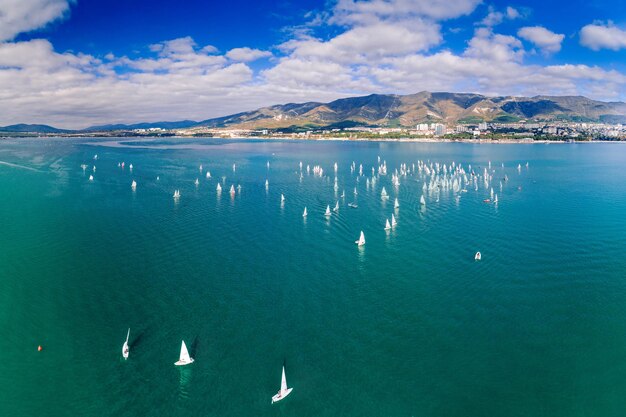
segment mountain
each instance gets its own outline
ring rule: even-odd
[[[257,110],[201,121],[198,126],[215,127],[246,128],[251,129],[266,128],[271,129],[329,127],[353,125],[367,125],[396,127],[403,126],[407,127],[426,122],[436,122],[449,123],[510,122],[522,120],[553,121],[626,122],[626,104],[621,102],[601,102],[579,96],[491,97],[475,94],[435,92],[422,92],[411,95],[387,95],[373,94],[368,96],[339,99],[329,103],[309,102],[298,104],[292,103],[261,108]]]
[[[167,121],[161,122],[151,122],[132,124],[111,124],[94,126],[84,129],[84,131],[100,131],[123,130],[146,129],[155,128],[168,129],[179,129],[191,127],[197,125],[199,122],[188,120],[168,122]]]
[[[36,124],[16,124],[14,125],[0,127],[0,132],[23,133],[67,133],[72,132],[68,130],[58,129],[54,127],[46,125]]]

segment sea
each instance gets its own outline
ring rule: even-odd
[[[0,416],[213,416],[598,417],[626,415],[626,145],[617,143],[521,144],[436,143],[154,138],[25,138],[0,140]],[[283,365],[291,394],[279,403],[270,404],[280,385]],[[189,366],[175,366],[183,339],[195,361]],[[457,186],[441,185],[452,167],[457,173]],[[122,346],[130,327],[129,358],[122,358]],[[398,224],[390,230],[383,230],[392,213]],[[354,244],[363,230],[366,245]],[[338,204],[340,209],[327,217],[324,212]],[[380,199],[383,186],[391,198]]]

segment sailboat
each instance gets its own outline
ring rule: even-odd
[[[216,190],[218,193],[222,191],[222,188],[219,182],[218,181],[216,188]]]
[[[303,213],[302,217],[303,215],[303,217],[307,217],[308,213],[307,214],[307,209],[305,206]]]
[[[231,185],[230,192],[231,195],[234,195],[235,194],[235,190],[234,185]]]
[[[210,171],[207,171],[206,174],[206,178],[208,179],[212,178],[211,177]]]
[[[475,256],[475,260],[478,261],[480,261],[482,257],[481,253],[480,252],[476,252]]]
[[[383,187],[381,193],[381,199],[385,200],[389,198],[389,197],[384,186]]]
[[[365,240],[364,233],[365,232],[361,231],[359,239],[356,241],[354,242],[359,246],[363,246],[365,244]]]
[[[324,215],[327,217],[330,217],[331,216],[331,212],[330,207],[331,206],[327,205],[327,208]]]
[[[176,189],[173,195],[173,199],[174,198],[176,199],[180,197],[180,192],[177,188],[177,191]]]
[[[174,363],[177,366],[182,366],[190,364],[194,362],[194,359],[190,357],[185,343],[183,339],[181,346],[180,356],[178,361]]]
[[[197,187],[199,184],[199,180],[197,177],[194,183]]]
[[[277,394],[275,394],[272,398],[272,404],[279,401],[283,399],[290,394],[293,389],[294,388],[288,388],[287,385],[285,372],[285,368],[283,365],[282,372],[281,385],[280,389]]]
[[[268,189],[269,187],[269,182],[266,178],[265,184],[265,188]]]
[[[125,358],[123,359],[128,359],[129,353],[129,348],[128,343],[129,339],[130,327],[128,330],[127,337],[123,345],[122,350],[122,356]]]
[[[89,177],[89,181],[93,181],[94,179],[93,175],[90,175]]]
[[[399,202],[397,198],[396,197],[394,204],[394,209],[398,209],[400,205],[399,206]]]
[[[335,206],[333,210],[334,212],[338,212],[339,208],[339,202],[337,201]]]
[[[426,204],[426,202],[424,196],[422,195],[420,199],[420,204],[425,206]]]
[[[132,190],[136,190],[137,184],[135,180],[133,180],[131,184],[131,186]]]
[[[385,227],[384,230],[389,230],[391,229],[391,225],[390,224],[389,219],[386,219]]]
[[[395,227],[397,224],[397,222],[393,214],[391,216],[391,223],[392,227]]]
[[[285,198],[283,194],[281,192],[281,203],[282,205],[285,201]]]
[[[354,195],[358,195],[357,189],[355,186],[354,191]]]

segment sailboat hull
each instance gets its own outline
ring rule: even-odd
[[[272,404],[279,401],[283,399],[289,395],[293,389],[294,388],[289,388],[283,392],[280,392],[273,396],[272,399]]]
[[[192,358],[191,357],[189,361],[184,361],[180,360],[174,363],[174,365],[179,366],[183,366],[188,365],[194,362],[194,359]]]

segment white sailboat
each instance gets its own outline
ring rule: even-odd
[[[174,363],[177,366],[182,366],[190,364],[194,362],[194,359],[190,357],[185,343],[183,339],[181,346],[180,356],[178,361]]]
[[[206,174],[206,178],[208,179],[212,178],[211,177],[210,171],[207,171]]]
[[[268,189],[269,187],[269,182],[266,178],[265,184],[265,188]]]
[[[218,181],[216,188],[216,190],[218,193],[222,191],[222,188],[219,182]]]
[[[364,233],[365,232],[361,231],[359,239],[356,241],[354,242],[358,245],[356,246],[363,246],[365,244],[365,240]]]
[[[89,181],[93,181],[94,179],[93,175],[90,175],[89,177]]]
[[[293,389],[294,388],[288,388],[286,378],[285,372],[285,368],[283,365],[282,372],[281,385],[280,389],[277,394],[275,394],[272,398],[272,404],[279,401],[283,399],[290,394]]]
[[[391,229],[391,225],[390,224],[389,219],[386,219],[386,221],[385,225],[384,230],[389,230]]]
[[[234,195],[235,194],[235,190],[234,185],[231,185],[230,192],[231,195]]]
[[[330,207],[331,206],[327,205],[327,208],[324,215],[327,217],[330,217],[332,213],[331,212]]]
[[[354,195],[358,195],[357,189],[355,186],[354,191]]]
[[[302,217],[303,215],[303,217],[307,217],[308,213],[307,214],[307,209],[305,206],[303,213]]]
[[[480,261],[482,257],[481,253],[480,252],[476,252],[475,256],[475,260],[478,261]]]
[[[281,192],[281,203],[282,205],[285,201],[285,198],[283,194]]]
[[[389,198],[389,197],[384,186],[383,187],[381,193],[381,199],[385,200]]]
[[[174,199],[178,199],[180,196],[180,192],[178,189],[174,191],[173,197]]]
[[[129,340],[130,327],[128,330],[127,337],[123,345],[122,350],[122,355],[124,359],[128,359],[129,353],[129,348],[128,344]]]
[[[133,191],[136,190],[137,184],[135,180],[133,180],[131,184],[131,187]]]
[[[334,212],[338,212],[339,208],[339,203],[337,200],[335,207],[333,209]]]
[[[197,177],[194,183],[197,187],[199,184],[199,180]]]
[[[420,202],[420,204],[424,206],[426,205],[426,201],[425,200],[424,195],[421,195]]]
[[[391,216],[391,226],[394,227],[397,225],[397,222],[393,213]]]
[[[394,209],[398,209],[400,207],[399,202],[397,198],[395,198],[394,207]]]

